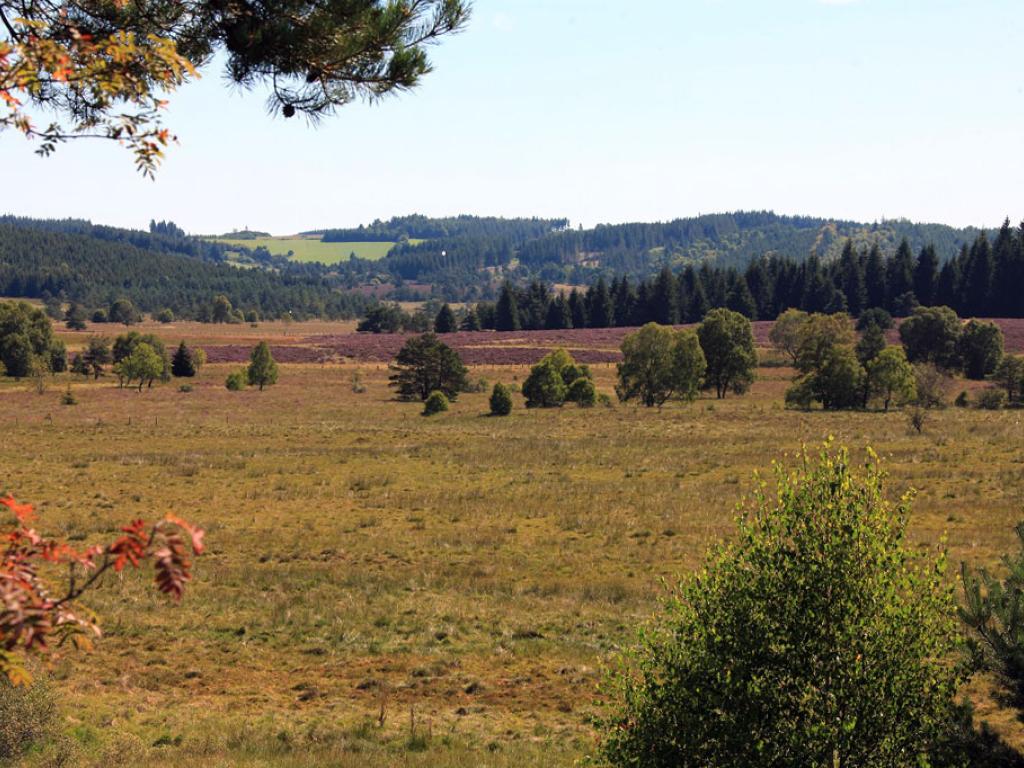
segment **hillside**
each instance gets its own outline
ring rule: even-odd
[[[0,295],[44,299],[52,297],[78,302],[90,308],[106,306],[119,297],[128,297],[141,311],[154,312],[169,307],[178,317],[199,317],[217,294],[225,294],[237,309],[252,310],[265,317],[294,316],[347,317],[359,312],[368,302],[362,295],[337,291],[325,280],[321,269],[267,258],[255,252],[246,252],[252,269],[241,269],[228,263],[226,247],[178,234],[150,233],[96,226],[83,221],[41,221],[7,217],[0,220]]]

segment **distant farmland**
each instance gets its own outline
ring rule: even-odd
[[[325,243],[318,240],[298,237],[277,237],[254,239],[216,239],[217,242],[255,249],[264,245],[272,254],[287,256],[291,250],[293,260],[301,262],[320,262],[326,264],[333,264],[347,260],[353,252],[360,258],[370,260],[378,260],[383,258],[395,244],[394,242],[337,242]]]

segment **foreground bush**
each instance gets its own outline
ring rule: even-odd
[[[956,611],[950,589],[944,585],[945,557],[920,557],[905,540],[906,503],[890,504],[882,495],[883,475],[874,459],[857,472],[845,451],[832,452],[826,447],[815,462],[805,455],[796,472],[776,468],[776,487],[761,484],[738,517],[738,540],[715,551],[704,569],[686,580],[613,678],[614,711],[603,723],[602,760],[616,766],[705,766],[719,768],[764,768],[780,766],[847,766],[859,768],[908,768],[925,765],[949,728],[960,673],[948,660],[956,645]]]

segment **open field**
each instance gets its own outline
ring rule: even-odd
[[[383,360],[331,361],[283,364],[280,383],[264,392],[229,393],[222,380],[237,364],[209,364],[184,394],[173,383],[142,392],[119,390],[109,381],[72,383],[79,405],[60,406],[63,378],[39,396],[24,383],[0,381],[1,484],[40,507],[41,527],[83,543],[110,537],[116,525],[134,517],[176,512],[207,527],[210,550],[198,563],[195,582],[181,607],[168,609],[137,573],[109,579],[87,602],[102,618],[107,635],[91,655],[68,655],[53,668],[82,764],[116,764],[112,756],[131,753],[150,766],[187,762],[190,766],[569,766],[594,743],[590,726],[602,667],[654,610],[667,582],[695,567],[709,544],[731,533],[734,504],[772,460],[830,436],[858,451],[871,444],[886,460],[894,492],[919,489],[910,534],[924,548],[947,536],[953,560],[992,565],[1013,543],[1013,525],[1024,516],[1024,412],[950,409],[934,414],[923,436],[909,432],[905,414],[792,412],[781,405],[791,370],[765,367],[749,396],[648,410],[630,406],[526,412],[518,395],[512,417],[487,418],[487,393],[462,395],[449,413],[425,420],[418,405],[392,401]],[[213,326],[184,323],[142,328],[213,349],[248,348],[262,337],[282,351],[380,342],[388,337],[349,337],[350,325],[319,323]],[[1023,746],[1024,732],[978,688],[981,713]],[[488,335],[539,357],[554,342],[541,334]],[[481,364],[470,375],[511,383],[525,379],[526,366]],[[583,331],[569,347],[614,350],[618,342]],[[593,364],[599,390],[612,393],[614,365],[598,360]],[[367,392],[351,391],[354,372],[360,372]],[[72,347],[90,334],[60,332]]]
[[[346,242],[324,243],[317,239],[298,237],[275,237],[252,239],[215,239],[216,242],[251,248],[266,247],[273,255],[287,255],[292,252],[292,259],[301,262],[320,262],[326,264],[333,264],[347,260],[353,252],[360,258],[368,260],[380,260],[396,245],[392,242]]]

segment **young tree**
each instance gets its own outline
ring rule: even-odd
[[[258,386],[261,392],[265,386],[276,384],[278,377],[278,367],[272,356],[270,348],[266,341],[261,341],[252,351],[246,373],[247,383]]]
[[[162,324],[169,324],[174,322],[175,318],[174,312],[169,308],[165,307],[156,314],[155,319]]]
[[[513,404],[511,393],[506,385],[499,382],[495,384],[490,397],[489,404],[491,415],[498,416],[506,416],[510,414],[512,410]]]
[[[140,393],[144,385],[152,386],[153,381],[162,376],[165,364],[163,358],[148,343],[140,342],[133,349],[130,354],[119,361],[115,367],[115,371],[122,380],[128,384],[137,379]]]
[[[458,329],[458,325],[454,313],[449,305],[445,302],[438,312],[434,320],[434,332],[440,334],[455,333]]]
[[[775,321],[769,334],[769,339],[775,349],[789,357],[795,367],[796,365],[800,346],[803,336],[803,328],[809,316],[806,312],[791,308],[782,313]]]
[[[473,332],[480,331],[482,328],[481,321],[476,307],[470,306],[467,310],[465,315],[460,325],[460,330]]]
[[[739,394],[746,392],[754,379],[757,360],[750,321],[741,315],[725,308],[718,308],[709,312],[697,330],[700,345],[706,360],[705,388],[715,388],[718,399],[724,398],[729,390]]]
[[[97,380],[104,372],[104,366],[113,362],[109,339],[94,336],[90,338],[87,347],[83,354],[83,361],[92,372],[94,379]]]
[[[64,318],[66,322],[66,327],[70,330],[86,330],[88,315],[84,307],[80,304],[76,302],[71,302],[66,311]]]
[[[958,354],[966,377],[970,379],[981,380],[995,371],[1003,356],[1004,340],[1002,330],[994,323],[971,319],[963,326],[958,343]]]
[[[694,399],[700,388],[706,368],[706,360],[694,331],[674,331],[670,328],[650,322],[640,330],[625,337],[622,345],[623,361],[618,364],[618,384],[616,391],[620,400],[625,402],[635,398],[648,407],[660,406],[672,397],[688,400]]]
[[[254,5],[154,0],[141,11],[137,3],[77,2],[70,14],[65,4],[45,2],[0,2],[0,104],[0,129],[12,128],[40,142],[39,153],[50,154],[61,141],[93,136],[123,143],[134,153],[138,169],[151,176],[166,146],[175,139],[160,122],[165,95],[196,76],[198,68],[217,58],[224,61],[230,81],[242,86],[269,85],[271,107],[288,118],[301,111],[313,120],[361,97],[372,101],[415,87],[431,69],[426,47],[464,27],[469,17],[469,5],[461,0],[419,0],[415,3],[381,0],[354,3],[334,1],[282,0]],[[38,110],[49,111],[54,122],[38,128],[31,119]]]
[[[108,321],[112,323],[121,323],[127,326],[140,322],[140,316],[133,304],[128,298],[120,298],[113,302],[107,314]]]
[[[171,363],[171,373],[173,377],[180,378],[184,377],[189,378],[196,376],[197,371],[197,367],[191,349],[187,347],[184,340],[182,340],[172,358]]]
[[[70,640],[78,647],[88,647],[91,638],[101,635],[99,628],[89,613],[80,613],[76,606],[78,599],[101,582],[102,577],[110,571],[121,573],[126,567],[139,567],[143,562],[153,561],[157,589],[179,601],[192,574],[188,550],[198,557],[203,551],[204,531],[172,515],[151,525],[140,519],[124,527],[122,536],[112,543],[78,551],[65,542],[45,538],[31,528],[35,515],[31,505],[18,503],[11,495],[0,497],[0,503],[11,517],[0,522],[0,581],[4,609],[0,614],[0,676],[17,685],[30,682],[31,678],[25,666],[26,656],[46,653]],[[60,583],[57,573],[67,574],[67,582]]]
[[[429,417],[449,410],[449,401],[443,391],[433,391],[427,398],[424,403],[424,407],[422,415]]]
[[[545,408],[560,407],[564,404],[568,391],[568,387],[565,383],[558,364],[548,356],[532,367],[531,372],[523,384],[522,393],[526,399],[526,408]]]
[[[390,386],[396,388],[399,400],[426,400],[434,390],[443,392],[450,401],[455,401],[460,393],[466,389],[468,385],[466,369],[457,353],[438,339],[435,334],[427,333],[408,340],[398,354],[391,368]]]
[[[857,357],[862,365],[867,366],[880,352],[886,348],[886,341],[884,332],[879,326],[872,324],[867,327],[863,332],[856,346],[856,351]]]
[[[928,758],[945,740],[955,709],[954,697],[961,679],[958,666],[947,661],[957,647],[956,607],[945,578],[945,554],[927,556],[906,540],[907,498],[893,505],[883,494],[884,475],[873,455],[860,472],[852,465],[848,452],[826,446],[816,461],[805,454],[795,473],[779,465],[774,488],[758,482],[751,502],[741,507],[736,540],[715,550],[705,568],[686,579],[653,625],[646,629],[611,681],[612,711],[602,722],[601,758],[612,766],[751,768],[790,766],[906,768],[932,764]]]
[[[872,394],[883,400],[883,409],[887,412],[892,402],[912,402],[916,396],[916,381],[913,367],[907,360],[904,351],[899,347],[891,346],[884,349],[866,364]]]
[[[234,317],[234,309],[231,302],[227,296],[222,293],[214,297],[211,307],[211,318],[213,323],[224,324],[232,322]]]

